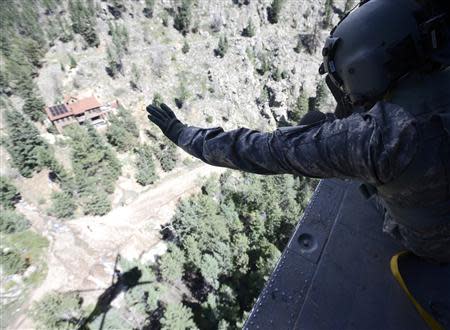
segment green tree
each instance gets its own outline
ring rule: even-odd
[[[131,73],[131,77],[130,84],[132,88],[132,89],[136,90],[141,91],[140,84],[141,77],[141,73],[135,63],[133,63],[132,66]]]
[[[280,17],[280,13],[283,5],[284,4],[284,0],[273,0],[271,6],[269,7],[267,7],[267,11],[268,19],[271,24],[275,24],[278,23]]]
[[[324,104],[326,100],[327,94],[327,87],[323,79],[317,84],[316,89],[316,95],[314,104],[315,104],[314,108],[319,111],[323,110]]]
[[[14,250],[2,250],[0,253],[0,263],[1,269],[5,274],[10,275],[23,273],[29,265],[25,259],[20,254],[20,253]]]
[[[111,115],[109,119],[110,120],[110,124],[107,130],[106,135],[108,142],[119,150],[125,152],[129,150],[134,147],[135,140],[131,133],[126,130],[121,124],[120,120],[115,116]]]
[[[243,29],[242,34],[242,36],[251,38],[255,36],[255,28],[251,19],[252,18],[249,18],[247,26]]]
[[[123,58],[124,54],[128,53],[129,40],[129,36],[128,31],[126,27],[126,25],[120,25],[115,22],[113,23],[109,22],[109,34],[111,35],[112,41],[113,46],[114,44],[115,51],[118,55],[119,58]]]
[[[138,183],[144,186],[152,184],[158,180],[158,176],[156,173],[155,164],[154,164],[152,148],[148,144],[144,144],[139,146],[136,150],[136,168],[137,170],[135,178]]]
[[[191,310],[187,307],[181,304],[177,303],[172,303],[167,305],[162,318],[160,321],[162,326],[162,330],[183,330],[188,329],[193,330],[197,328],[193,320],[193,315]]]
[[[0,176],[0,204],[3,208],[7,209],[14,208],[15,203],[20,199],[20,195],[17,189],[13,184],[9,178],[2,176]]]
[[[222,270],[220,266],[218,261],[211,255],[210,254],[206,254],[202,256],[202,260],[199,266],[200,270],[201,273],[205,281],[215,289],[218,289],[219,285],[219,276]]]
[[[116,115],[111,115],[109,119],[110,125],[107,130],[106,135],[108,142],[117,147],[121,151],[128,151],[136,144],[136,140],[139,136],[139,130],[134,119],[128,110],[122,107],[120,107]]]
[[[95,318],[89,325],[89,329],[114,330],[133,330],[133,328],[128,320],[122,315],[121,311],[116,308],[110,308],[106,313],[106,314],[103,318],[103,314]],[[72,330],[70,327],[67,329]],[[75,328],[78,329],[80,328]]]
[[[181,6],[177,8],[177,10],[176,14],[174,18],[174,28],[181,32],[184,36],[185,35],[189,32],[189,30],[191,23],[191,10],[192,0],[182,0],[181,5]]]
[[[74,189],[77,195],[81,197],[81,202],[84,212],[88,214],[101,215],[105,214],[111,209],[111,205],[107,195],[115,190],[115,182],[120,174],[121,170],[121,165],[117,159],[113,151],[91,125],[87,125],[84,127],[74,126],[69,128],[67,132],[71,138],[71,144],[72,150],[71,157],[74,174]]]
[[[308,112],[309,106],[309,99],[307,95],[305,90],[301,87],[300,93],[296,101],[296,103],[294,109],[290,112],[289,113],[290,120],[294,121],[294,123],[298,123],[304,115]]]
[[[34,171],[39,171],[41,168],[38,155],[41,148],[48,150],[48,146],[41,138],[38,131],[35,126],[20,113],[17,111],[6,111],[7,135],[8,135],[7,144],[7,148],[12,158],[12,161],[14,165],[19,171],[22,176],[27,177],[31,177]]]
[[[176,164],[178,160],[178,152],[177,148],[175,144],[171,143],[167,140],[167,144],[160,144],[160,149],[158,154],[156,155],[161,165],[161,167],[165,172],[169,172],[173,170],[176,166]]]
[[[187,54],[189,52],[190,48],[189,43],[188,44],[187,40],[185,40],[182,48],[182,52],[183,54]]]
[[[58,218],[62,219],[69,218],[73,217],[76,207],[73,196],[67,192],[53,192],[51,198],[52,202],[52,206],[49,210],[50,214]]]
[[[77,64],[77,63],[74,57],[70,54],[69,55],[69,63],[70,69],[72,69],[76,68]]]
[[[30,227],[30,222],[22,215],[13,210],[0,210],[0,232],[8,234],[24,231]]]
[[[34,303],[31,310],[31,315],[36,323],[38,329],[55,330],[73,330],[78,329],[80,320],[82,320],[85,314],[82,308],[82,298],[76,293],[64,293],[52,292],[47,294],[40,300]]]
[[[96,22],[94,5],[92,0],[85,2],[78,0],[69,0],[69,10],[70,16],[72,23],[72,28],[75,33],[82,35],[87,44],[92,47],[97,47],[100,42],[98,36],[96,32]]]
[[[83,202],[83,209],[85,214],[89,214],[98,216],[102,216],[106,214],[111,211],[112,207],[108,195],[105,191],[101,189],[97,189],[91,185],[84,193],[84,197],[82,198]]]
[[[187,85],[185,77],[181,77],[179,81],[179,84],[177,90],[177,96],[174,100],[175,103],[178,108],[181,109],[185,103],[190,97],[191,95],[189,91]]]
[[[218,47],[214,50],[216,56],[223,58],[227,52],[229,47],[228,40],[225,34],[219,37]]]
[[[324,28],[328,28],[330,27],[332,23],[333,13],[334,0],[326,0],[325,3],[325,13],[323,22]]]
[[[144,6],[143,12],[144,16],[148,18],[152,18],[154,14],[154,12],[155,0],[145,0],[145,8]]]
[[[41,120],[46,117],[45,116],[44,112],[45,106],[45,104],[41,97],[37,95],[36,91],[34,90],[30,90],[29,93],[25,99],[25,102],[23,106],[22,111],[30,117],[33,121],[37,121]]]
[[[123,69],[122,60],[116,49],[109,46],[107,46],[107,57],[106,62],[107,60],[107,65],[106,70],[109,76],[113,78],[117,77],[118,73],[122,73],[122,67]]]
[[[294,46],[294,51],[299,54],[300,54],[303,46],[302,41],[300,37],[297,38],[297,43],[295,47]]]
[[[184,252],[180,250],[177,246],[173,245],[169,245],[168,251],[161,257],[159,263],[161,275],[163,280],[171,283],[175,283],[181,279],[183,275],[183,267],[185,260]]]

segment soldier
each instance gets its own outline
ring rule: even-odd
[[[227,132],[219,127],[207,129],[183,125],[167,105],[147,106],[148,118],[157,125],[169,139],[190,154],[209,164],[261,174],[291,174],[319,178],[349,178],[364,181],[364,191],[378,200],[384,215],[384,230],[402,242],[404,246],[419,256],[440,262],[450,262],[450,38],[448,1],[372,0],[363,2],[352,11],[332,30],[323,50],[324,61],[320,69],[320,74],[326,74],[326,81],[338,104],[334,117],[309,113],[297,127],[283,127],[269,133],[242,128]]]

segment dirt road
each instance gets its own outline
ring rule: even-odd
[[[128,205],[116,208],[103,217],[84,217],[64,222],[44,217],[34,209],[22,205],[20,209],[32,222],[35,229],[43,233],[50,241],[47,260],[48,266],[48,274],[41,286],[35,289],[27,303],[22,307],[21,315],[8,329],[33,329],[32,323],[26,314],[32,302],[38,300],[46,293],[52,290],[67,291],[81,291],[88,303],[94,301],[110,283],[115,259],[118,253],[129,260],[163,252],[159,234],[160,226],[168,222],[173,214],[177,202],[179,198],[195,192],[198,188],[201,177],[206,177],[214,173],[222,173],[222,169],[203,164],[191,169],[182,169],[174,172],[149,190],[143,193],[134,201]]]

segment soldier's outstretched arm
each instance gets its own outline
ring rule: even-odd
[[[341,120],[326,120],[316,124],[282,128],[270,133],[241,128],[226,132],[220,127],[207,129],[187,126],[178,121],[172,111],[165,105],[158,107],[148,106],[149,119],[156,123],[170,139],[187,152],[209,164],[261,174],[297,174],[310,177],[327,178],[331,177],[344,178],[358,178],[374,184],[386,183],[403,171],[415,154],[417,132],[412,117],[405,111],[396,105],[380,102],[370,111],[364,114],[356,114]]]

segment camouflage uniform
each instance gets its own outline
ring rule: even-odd
[[[448,68],[435,77],[411,79],[405,83],[405,88],[399,88],[390,101],[380,101],[369,111],[338,120],[325,120],[316,124],[282,128],[270,133],[241,128],[226,133],[221,127],[206,129],[188,126],[182,130],[177,141],[179,146],[192,155],[209,164],[261,174],[291,174],[319,178],[348,178],[360,180],[377,189],[377,194],[385,212],[385,230],[398,239],[409,249],[421,256],[444,262],[450,262],[450,200],[449,196],[450,174],[449,154],[450,108],[450,72]],[[425,88],[428,82],[430,89]]]

